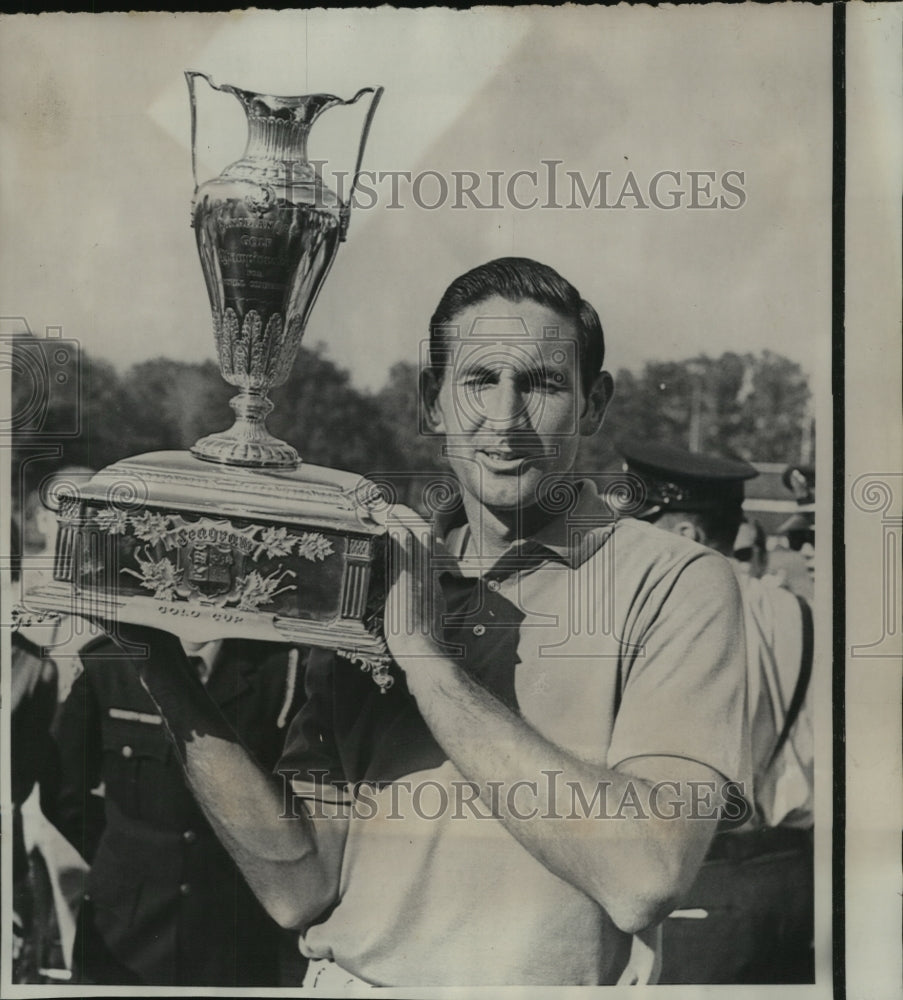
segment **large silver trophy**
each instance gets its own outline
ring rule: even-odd
[[[27,594],[26,612],[72,613],[161,627],[189,638],[246,637],[333,647],[370,671],[383,689],[391,682],[381,626],[385,532],[382,498],[374,486],[359,475],[303,464],[295,448],[269,434],[264,421],[273,407],[267,393],[287,379],[313,305],[348,230],[353,188],[345,202],[326,186],[308,158],[307,141],[312,125],[326,110],[371,95],[353,177],[358,176],[369,128],[383,88],[365,88],[348,100],[325,94],[277,98],[214,83],[205,74],[187,71],[191,111],[192,167],[196,183],[191,218],[212,309],[217,356],[224,379],[241,390],[230,402],[237,417],[231,429],[200,439],[189,452],[159,452],[122,460],[96,474],[85,488],[60,498],[60,530],[52,582]],[[244,155],[216,178],[197,184],[195,83],[198,78],[238,99],[247,116],[248,138]]]

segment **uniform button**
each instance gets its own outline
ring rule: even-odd
[[[187,896],[191,893],[192,889],[191,885],[188,883],[184,883],[179,886],[179,891],[182,896]]]
[[[132,747],[128,745],[124,745],[121,749],[121,755],[126,758],[131,758],[133,755],[133,751]]]
[[[487,585],[488,589],[492,592],[498,592],[500,588],[500,582],[494,579],[490,579]]]
[[[478,637],[484,635],[486,629],[483,624],[478,624],[473,627],[473,634]]]
[[[189,844],[195,843],[197,839],[197,835],[194,830],[189,829],[184,831],[182,835],[183,841]]]

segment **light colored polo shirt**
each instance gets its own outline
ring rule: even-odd
[[[801,669],[803,645],[803,621],[798,599],[791,592],[768,578],[753,578],[741,572],[734,564],[743,600],[747,646],[751,748],[754,778],[754,793],[757,816],[751,826],[811,828],[813,824],[814,753],[812,699],[807,694],[786,742],[772,763],[772,755],[784,725]]]
[[[367,982],[383,985],[597,985],[638,978],[630,968],[633,937],[621,931],[589,896],[545,869],[476,798],[427,729],[397,667],[394,686],[382,696],[367,675],[345,661],[315,650],[308,667],[308,702],[293,722],[279,766],[313,811],[334,800],[344,801],[349,827],[336,906],[302,936],[302,950],[308,957],[329,959]],[[459,572],[443,579],[452,617],[447,618],[446,639],[460,646],[463,667],[542,736],[584,760],[610,769],[633,758],[665,755],[697,760],[732,782],[749,781],[743,620],[737,583],[726,559],[701,546],[633,520],[615,522],[590,484],[582,485],[576,504],[532,538],[485,567],[480,579],[468,582]],[[561,817],[584,806],[556,785],[556,810]],[[600,801],[598,822],[616,822],[620,803]],[[520,788],[515,802],[524,815],[531,809],[530,788]],[[553,819],[568,836],[580,825]]]

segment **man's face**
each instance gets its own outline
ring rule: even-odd
[[[502,512],[530,507],[541,501],[540,486],[545,478],[566,474],[574,467],[580,436],[594,433],[601,422],[609,393],[609,376],[600,376],[588,397],[580,385],[577,334],[574,324],[547,307],[528,300],[516,303],[496,297],[464,310],[451,320],[457,328],[457,346],[452,352],[432,413],[435,429],[445,434],[448,459],[464,491],[488,508]]]
[[[807,573],[811,581],[814,583],[815,573],[815,553],[814,542],[805,542],[800,551],[803,557]]]
[[[803,559],[809,578],[814,581],[815,569],[815,535],[814,528],[788,531],[788,539],[791,550],[799,552]]]

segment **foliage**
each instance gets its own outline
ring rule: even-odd
[[[649,361],[638,375],[624,369],[615,376],[615,392],[601,436],[584,444],[580,460],[589,467],[594,461],[604,467],[612,461],[612,443],[627,438],[653,439],[708,453],[760,462],[786,462],[800,459],[806,435],[810,394],[807,379],[798,364],[767,350],[760,355],[727,352],[716,358],[701,356],[674,362]]]
[[[36,391],[24,367],[13,365],[12,413],[29,416],[14,422],[17,432],[13,452],[13,482],[46,475],[54,468],[77,465],[98,469],[122,457],[151,451],[189,448],[200,436],[229,426],[233,418],[227,401],[238,390],[225,384],[215,363],[189,364],[164,358],[140,362],[120,376],[107,362],[82,355],[79,368],[64,385],[51,385],[45,407],[30,406]],[[602,434],[583,440],[579,460],[582,471],[601,471],[617,462],[613,444],[624,436],[655,439],[749,460],[783,462],[798,459],[807,439],[809,387],[799,365],[768,350],[760,355],[727,352],[715,359],[704,355],[680,361],[650,361],[638,373],[622,370],[615,376],[616,390]],[[295,445],[306,462],[399,481],[398,498],[411,503],[431,474],[443,468],[440,440],[429,434],[420,417],[417,365],[402,361],[391,367],[385,386],[376,394],[354,388],[347,372],[326,357],[322,348],[302,348],[286,384],[271,393],[276,407],[268,422],[272,432]],[[20,351],[46,350],[47,342],[23,335],[18,341]],[[29,461],[41,452],[41,462]]]

